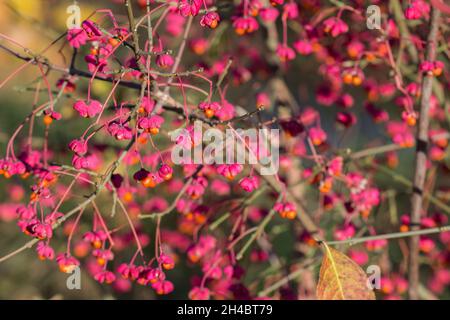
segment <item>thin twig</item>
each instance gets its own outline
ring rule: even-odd
[[[131,149],[135,142],[135,136],[133,138],[121,153],[119,156],[106,171],[103,175],[102,179],[95,189],[88,197],[86,200],[68,212],[55,223],[51,226],[54,230],[74,214],[80,210],[84,209],[90,203],[95,200],[98,195],[105,187],[110,180],[112,175],[118,167],[123,160],[130,149]],[[34,246],[39,240],[37,239],[33,239],[28,242],[21,247],[6,255],[0,258],[0,263],[7,260],[12,257]],[[141,102],[143,94],[145,90],[145,82],[141,89],[141,96],[134,109],[133,112],[137,112],[136,111]]]
[[[242,259],[243,256],[247,250],[257,238],[259,238],[264,231],[265,227],[269,223],[273,216],[276,212],[274,208],[273,207],[270,211],[255,230],[251,237],[249,239],[238,253],[236,256],[237,261],[238,260]],[[279,198],[278,196],[277,202],[282,198],[282,194],[280,192]]]
[[[194,17],[190,16],[187,21],[187,25],[186,25],[178,51],[173,65],[171,71],[171,73],[175,73],[177,70],[181,61],[186,45],[186,44],[191,27],[192,26],[193,18]],[[174,77],[172,77],[168,79],[168,85],[164,90],[162,95],[167,96],[169,92],[170,86],[170,85],[173,81]],[[152,114],[157,114],[160,110],[162,107],[162,102],[158,101],[153,111],[152,110]]]
[[[338,245],[347,244],[350,246],[360,243],[376,240],[383,240],[403,238],[408,237],[412,237],[422,235],[440,233],[450,231],[450,225],[445,226],[418,230],[404,232],[400,232],[371,236],[356,238],[352,238],[344,240],[336,241],[330,241],[326,243],[329,245]]]
[[[294,280],[298,277],[308,269],[312,267],[316,262],[316,259],[308,259],[301,264],[298,269],[290,273],[278,281],[266,288],[262,291],[258,293],[259,298],[260,297],[265,297],[274,291],[281,287],[285,285],[290,281]]]

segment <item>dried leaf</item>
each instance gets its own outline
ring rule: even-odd
[[[324,255],[320,271],[319,280],[316,291],[316,295],[319,300],[375,300],[375,296],[373,290],[369,288],[367,284],[368,282],[366,274],[354,261],[344,254],[330,247],[325,243],[323,243],[324,251]]]

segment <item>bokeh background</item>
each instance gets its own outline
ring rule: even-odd
[[[67,290],[66,285],[67,275],[58,271],[55,262],[39,261],[34,250],[27,250],[0,265],[0,299],[83,299],[126,298],[149,299],[156,297],[151,289],[136,285],[127,293],[118,293],[111,286],[99,285],[82,270],[82,290]],[[287,82],[301,106],[313,106],[320,112],[323,126],[328,134],[331,144],[338,148],[361,149],[390,142],[383,128],[375,124],[362,107],[365,96],[355,91],[355,114],[358,120],[356,125],[346,131],[335,125],[336,109],[320,107],[315,101],[314,92],[321,78],[317,75],[318,64],[311,58],[297,58],[287,75]],[[66,0],[0,0],[0,31],[36,52],[40,51],[65,31],[66,9],[73,2]],[[39,74],[35,67],[30,67],[5,85],[0,91],[0,153],[3,157],[8,139],[32,108],[33,91],[26,89],[33,86],[33,81]],[[28,238],[19,232],[11,208],[15,203],[19,203],[28,196],[27,184],[19,179],[6,183],[0,178],[0,257],[26,242]],[[396,231],[399,216],[409,209],[409,196],[407,188],[381,173],[374,178],[383,191],[384,199],[390,199],[394,201],[383,201],[374,215],[374,225],[380,233]],[[63,97],[59,104],[63,119],[60,125],[52,127],[49,143],[53,150],[66,150],[68,142],[85,129],[85,123],[76,120],[72,108],[73,98]],[[292,227],[279,221],[280,229],[274,239],[274,250],[282,256],[286,265],[303,255],[298,251]],[[199,270],[184,265],[181,257],[180,264],[169,276],[176,285],[176,290],[169,298],[185,298],[190,288],[189,276]],[[112,1],[78,1],[82,11],[82,16],[86,17],[97,8],[111,8],[124,22],[124,7]],[[399,244],[393,241],[389,252],[370,256],[371,261],[378,263],[384,259],[397,268],[405,261]],[[229,100],[244,107],[249,104],[247,92],[258,86],[251,81],[241,86],[232,86],[228,91]],[[0,82],[23,63],[0,49]],[[400,151],[398,173],[411,179],[413,168],[413,149]],[[61,42],[46,54],[54,64],[67,66],[70,50],[66,45],[59,54]],[[93,95],[104,99],[111,85],[101,82],[94,82]],[[249,284],[265,271],[264,267],[255,267],[247,260],[243,266],[249,269]],[[38,122],[33,143],[37,146],[42,143],[43,126]],[[450,187],[448,176],[436,180],[436,190]],[[220,42],[210,51],[211,58],[221,53]],[[82,95],[86,86],[86,81],[79,81],[78,95]],[[398,107],[388,104],[380,106],[395,114]],[[223,32],[223,46],[227,45],[231,30]],[[108,206],[110,200],[106,197],[99,200],[98,206]],[[124,99],[133,97],[131,92],[123,91],[120,95]],[[49,77],[50,84],[57,81],[57,73]],[[60,161],[71,161],[69,156],[60,156]],[[331,218],[324,222],[331,227],[335,221]],[[263,35],[253,41],[264,43]],[[317,272],[317,265],[306,278]],[[448,290],[442,297],[450,298]],[[149,233],[154,231],[149,223]],[[62,207],[70,208],[71,202]],[[113,159],[112,153],[105,158]],[[174,221],[168,220],[168,227]],[[65,248],[62,241],[59,248]],[[318,196],[312,192],[311,198]],[[62,236],[60,229],[56,234]],[[236,41],[231,45],[240,45]],[[187,55],[187,62],[192,59]]]

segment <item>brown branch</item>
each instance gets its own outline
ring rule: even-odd
[[[423,190],[426,174],[427,155],[429,116],[430,101],[432,90],[433,75],[425,74],[422,83],[422,93],[420,107],[420,114],[417,138],[416,159],[413,192],[411,200],[411,222],[413,231],[418,230],[422,211],[423,195]],[[419,298],[419,236],[415,236],[410,239],[409,272],[409,298],[416,300]],[[440,10],[433,8],[430,24],[430,29],[427,41],[426,59],[433,62],[436,58],[436,46],[440,17]]]
[[[140,59],[140,54],[139,35],[133,12],[132,5],[130,0],[126,0],[125,5],[127,9],[127,14],[129,22],[130,32],[132,33],[133,41],[133,49],[135,57],[136,63],[138,66],[139,70],[143,73],[145,73],[145,68]]]

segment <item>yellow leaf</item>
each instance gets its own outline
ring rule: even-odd
[[[322,300],[375,300],[375,296],[373,290],[369,288],[366,274],[354,261],[344,254],[334,249],[329,247],[326,243],[322,243],[324,250],[324,255],[320,271],[319,280],[316,292],[317,299]]]

